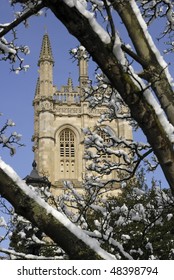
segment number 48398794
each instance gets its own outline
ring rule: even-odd
[[[158,274],[158,270],[157,267],[113,267],[110,271],[111,274],[116,275],[133,275],[131,274],[138,275],[149,275],[151,274],[156,275]]]

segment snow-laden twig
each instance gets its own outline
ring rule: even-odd
[[[30,254],[28,254],[17,252],[13,250],[2,248],[0,246],[0,252],[4,253],[10,256],[10,259],[15,259],[32,260],[57,260],[62,258],[60,257],[52,257],[38,256]]]

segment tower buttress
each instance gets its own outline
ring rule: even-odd
[[[45,34],[43,37],[41,49],[38,63],[39,69],[39,77],[38,77],[33,105],[34,105],[34,121],[35,119],[33,142],[34,140],[34,147],[35,158],[37,165],[39,173],[47,172],[48,177],[51,173],[52,154],[54,143],[54,134],[53,125],[54,121],[53,104],[53,95],[54,91],[53,80],[53,69],[54,63],[51,46],[48,34]],[[50,181],[52,179],[49,177]]]

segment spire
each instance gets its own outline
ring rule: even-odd
[[[40,64],[40,62],[43,61],[47,60],[48,61],[52,62],[54,65],[54,60],[53,58],[51,46],[48,34],[46,33],[43,37],[41,51],[40,50],[40,55],[38,63],[39,66]]]
[[[53,94],[53,70],[54,62],[52,52],[51,45],[48,34],[46,32],[45,35],[43,37],[42,43],[39,60],[38,62],[39,70],[38,69],[39,74],[39,78],[38,83],[36,87],[36,94],[40,95],[41,96],[52,96]]]
[[[35,96],[38,96],[40,92],[40,79],[38,77],[35,91]]]
[[[73,90],[73,82],[71,76],[70,78],[71,73],[69,73],[69,76],[67,84],[70,90]]]

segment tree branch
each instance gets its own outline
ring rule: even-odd
[[[64,216],[36,195],[35,192],[22,181],[13,170],[9,171],[14,174],[13,180],[8,173],[9,173],[8,169],[10,168],[3,163],[3,170],[2,167],[2,162],[1,160],[0,177],[0,192],[1,196],[8,200],[12,204],[15,209],[16,213],[24,217],[28,220],[34,225],[35,225],[48,236],[69,255],[70,259],[101,259],[105,258],[112,259],[111,255],[110,255],[99,246],[98,243],[91,239],[84,233],[73,224]],[[64,224],[64,219],[67,221]]]
[[[121,49],[122,47],[122,50],[135,60],[135,61],[139,63],[145,67],[147,66],[147,65],[146,61],[145,61],[130,49],[123,44],[122,43]]]
[[[34,14],[35,14],[41,10],[41,9],[45,7],[44,3],[42,1],[41,3],[34,7],[30,9],[26,12],[24,13],[19,17],[7,26],[3,27],[3,29],[0,33],[0,37],[2,37],[8,33],[10,31],[21,23]]]
[[[169,75],[167,73],[166,68],[167,64],[163,61],[161,56],[159,62],[159,56],[158,52],[152,39],[148,32],[141,22],[144,19],[140,19],[141,15],[138,16],[132,7],[131,1],[123,1],[125,2],[119,1],[110,0],[113,7],[118,13],[122,20],[126,28],[134,46],[136,51],[139,58],[139,62],[144,69],[146,73],[147,81],[152,84],[152,88],[154,91],[160,103],[162,108],[164,109],[170,123],[174,126],[174,120],[173,116],[174,112],[174,97],[173,90],[170,83],[169,79]],[[159,77],[158,81],[156,81],[156,77]]]
[[[137,85],[132,79],[128,73],[126,73],[124,68],[116,58],[111,49],[112,46],[103,42],[99,36],[92,27],[88,18],[81,14],[76,7],[70,7],[65,3],[60,0],[54,1],[55,0],[45,1],[45,2],[59,20],[65,25],[69,32],[75,36],[87,50],[112,84],[110,85],[117,90],[130,109],[131,115],[142,129],[147,138],[148,141],[152,147],[154,152],[157,157],[169,184],[174,193],[174,160],[173,145],[169,140],[152,106],[149,104]],[[165,83],[167,90],[171,91],[170,85]],[[160,82],[163,83],[164,79]],[[128,3],[129,1],[124,2]],[[100,53],[97,51],[100,50]]]

